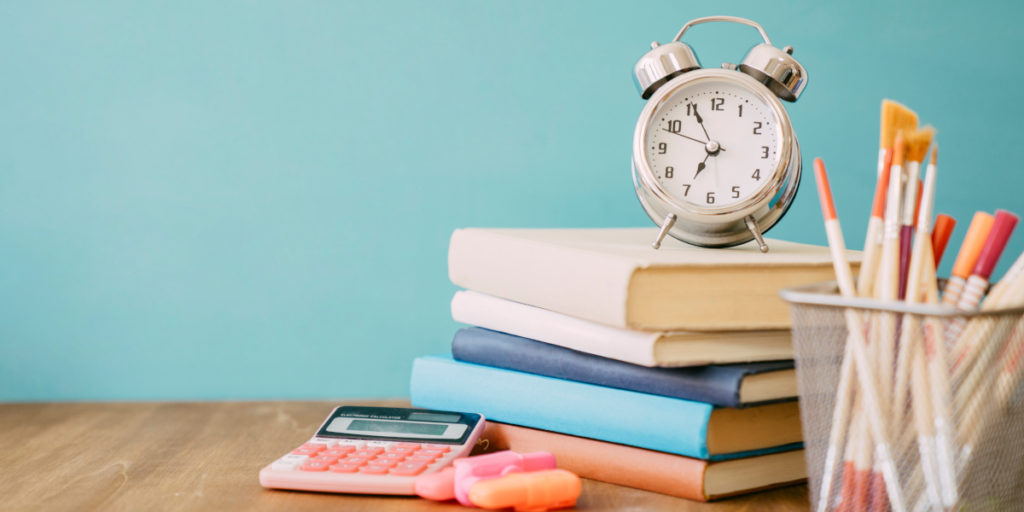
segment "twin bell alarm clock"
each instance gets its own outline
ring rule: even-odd
[[[634,65],[635,79],[641,96],[648,101],[640,115],[634,134],[632,168],[637,195],[646,212],[661,228],[652,246],[657,249],[666,235],[698,246],[725,247],[756,240],[761,251],[769,250],[762,235],[783,216],[797,193],[802,165],[798,143],[788,116],[780,100],[795,102],[807,84],[805,68],[792,57],[793,47],[776,48],[760,25],[750,20],[728,16],[697,18],[684,25],[671,43],[651,43],[651,50]],[[691,47],[680,40],[690,27],[709,22],[733,22],[757,28],[764,42],[753,47],[738,65],[726,63],[717,69],[703,68]]]

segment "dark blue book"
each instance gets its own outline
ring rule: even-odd
[[[453,359],[472,363],[649,394],[701,402],[724,407],[739,407],[774,402],[795,400],[797,395],[796,380],[793,361],[779,361],[677,368],[661,368],[640,366],[569,349],[509,334],[476,327],[460,329],[455,335],[452,345]]]

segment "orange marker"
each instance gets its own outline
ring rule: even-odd
[[[956,306],[967,279],[971,275],[990,232],[994,222],[994,217],[987,213],[978,211],[974,216],[959,252],[953,268],[952,275],[947,282],[942,297],[945,304]]]
[[[578,476],[568,471],[560,469],[538,471],[521,473],[512,473],[503,477],[478,482],[469,489],[469,500],[475,505],[484,509],[498,509],[513,507],[518,511],[541,511],[575,506],[577,499],[581,492],[581,482]]]

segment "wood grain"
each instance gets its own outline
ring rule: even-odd
[[[256,475],[263,466],[309,438],[337,402],[218,402],[214,403],[90,403],[0,404],[0,510],[90,511],[95,510],[133,511],[278,510],[303,511],[343,510],[362,511],[397,510],[421,511],[466,510],[454,504],[439,504],[416,498],[319,494],[262,489]],[[619,486],[586,480],[577,508],[587,510],[670,510],[679,511],[808,510],[806,486],[802,485],[706,504]],[[350,404],[403,406],[403,401],[345,401]]]

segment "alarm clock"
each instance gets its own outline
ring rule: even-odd
[[[657,250],[666,235],[697,246],[726,247],[756,240],[761,252],[769,249],[761,235],[777,223],[792,203],[800,183],[801,165],[800,149],[789,118],[780,100],[795,102],[807,84],[806,70],[792,57],[793,47],[775,48],[762,26],[748,19],[729,16],[714,16],[695,19],[685,24],[673,40],[667,44],[651,43],[651,50],[634,65],[635,79],[641,96],[648,101],[640,115],[634,134],[632,166],[636,193],[647,214],[661,227],[652,245]],[[703,69],[692,49],[680,40],[690,27],[709,22],[733,22],[757,28],[764,42],[753,47],[739,64],[724,63],[720,69]]]

